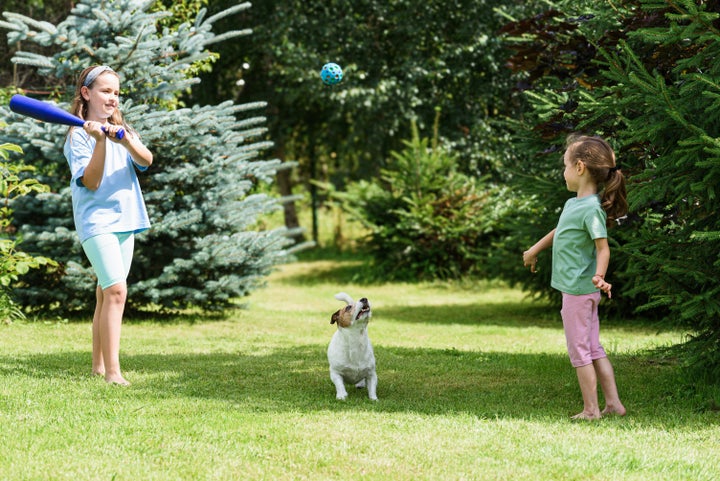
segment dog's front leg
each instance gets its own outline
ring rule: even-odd
[[[377,385],[378,381],[377,376],[374,370],[366,377],[366,384],[367,386],[369,399],[375,401],[378,399],[376,393]]]
[[[341,374],[331,369],[330,372],[330,377],[336,389],[336,399],[341,400],[345,400],[347,397],[347,392],[344,384],[344,380]]]

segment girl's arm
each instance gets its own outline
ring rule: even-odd
[[[127,133],[120,142],[127,149],[135,163],[144,167],[149,167],[153,161],[153,155],[150,151],[140,140],[134,133]]]
[[[95,191],[99,188],[104,174],[104,170],[106,146],[106,134],[102,131],[100,122],[95,122],[87,121],[83,127],[86,132],[96,140],[95,146],[89,162],[85,169],[82,179],[83,185],[90,190]]]
[[[124,146],[130,154],[134,162],[139,165],[146,168],[152,164],[153,159],[153,155],[147,147],[143,144],[135,133],[127,131],[123,138],[118,140],[116,137],[117,132],[123,127],[116,125],[110,125],[106,127],[108,136],[112,141],[117,142]]]
[[[552,246],[555,232],[555,229],[553,229],[528,250],[523,253],[523,258],[524,266],[529,266],[533,274],[536,270],[537,257],[540,252]]]
[[[89,135],[95,139],[96,143],[90,160],[84,172],[82,179],[83,185],[92,191],[96,191],[100,186],[104,175],[106,147],[106,139],[121,143],[128,151],[135,162],[141,166],[148,167],[152,164],[153,156],[136,135],[127,132],[123,139],[117,140],[115,136],[120,127],[113,125],[106,126],[107,133],[102,130],[102,125],[98,122],[88,121],[83,127]]]
[[[610,299],[611,297],[611,291],[612,285],[605,281],[604,277],[608,268],[610,257],[610,250],[607,238],[595,239],[596,255],[596,272],[592,279],[593,284],[599,289],[606,293]]]

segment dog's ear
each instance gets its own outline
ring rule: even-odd
[[[352,325],[352,317],[349,306],[335,312],[331,317],[331,324],[337,323],[338,327],[346,328]]]
[[[347,293],[341,292],[333,296],[338,300],[343,301],[347,304],[349,305],[354,303],[354,302],[351,296],[350,297]]]

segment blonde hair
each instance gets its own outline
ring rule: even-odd
[[[602,188],[601,196],[601,205],[607,215],[607,223],[608,227],[614,226],[616,221],[626,215],[628,211],[627,195],[624,175],[616,164],[615,154],[609,143],[600,137],[573,134],[567,137],[566,150],[569,159],[573,164],[582,161],[592,178],[596,183],[599,189]]]
[[[79,75],[74,95],[71,106],[71,112],[85,121],[88,111],[88,103],[82,95],[82,87],[92,88],[94,83],[97,78],[108,73],[114,75],[120,80],[119,74],[107,67],[103,69],[93,78],[86,84],[86,80],[88,80],[88,76],[91,72],[99,67],[104,66],[94,65],[84,69]],[[119,108],[117,108],[108,120],[110,124],[123,126],[127,130],[131,129],[125,122]],[[69,131],[72,131],[72,126]]]

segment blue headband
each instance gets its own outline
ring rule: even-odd
[[[90,71],[83,82],[83,86],[88,87],[95,81],[98,76],[105,72],[109,71],[115,73],[111,67],[107,66],[97,66]]]

